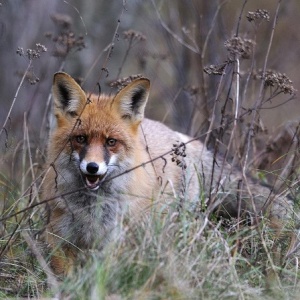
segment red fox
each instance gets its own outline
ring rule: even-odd
[[[213,156],[200,141],[172,130],[161,123],[144,118],[144,112],[150,89],[150,81],[145,78],[135,79],[115,95],[90,95],[85,93],[72,77],[65,73],[55,73],[53,84],[54,111],[57,125],[50,137],[48,149],[48,168],[44,179],[43,194],[44,199],[56,198],[49,202],[48,225],[46,229],[46,238],[54,252],[51,263],[56,274],[68,273],[79,251],[94,248],[102,249],[114,236],[121,218],[125,215],[130,219],[136,219],[140,214],[145,214],[157,203],[163,204],[169,201],[184,201],[199,207],[205,194],[206,199],[217,199],[207,207],[212,210],[217,208],[230,215],[236,215],[244,211],[258,215],[267,211],[277,218],[286,218],[292,205],[286,198],[273,195],[269,188],[256,184],[249,180],[246,185],[241,184],[241,172],[232,171],[230,165],[219,163],[214,164]]]

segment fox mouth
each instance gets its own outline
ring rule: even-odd
[[[90,175],[82,173],[83,178],[85,182],[86,187],[92,190],[97,190],[99,187],[101,181],[104,177],[106,175]]]

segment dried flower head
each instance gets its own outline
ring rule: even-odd
[[[247,16],[246,17],[249,22],[258,21],[258,22],[263,21],[263,20],[268,21],[270,20],[270,16],[268,11],[264,9],[258,9],[254,12],[248,12]]]
[[[27,49],[25,52],[24,49],[22,47],[18,47],[16,51],[17,54],[27,59],[32,63],[33,60],[41,57],[41,53],[47,52],[47,48],[43,45],[39,43],[37,43],[35,49]],[[27,72],[26,75],[26,79],[33,85],[39,82],[41,80],[35,75],[32,64],[30,68]],[[22,76],[25,74],[22,72],[17,72],[17,75]]]
[[[269,69],[268,68],[264,74],[262,70],[259,70],[257,74],[254,74],[254,79],[260,79],[264,80],[264,83],[265,87],[274,87],[278,89],[285,94],[295,95],[297,91],[293,86],[293,83],[286,74],[282,73]]]
[[[37,84],[40,80],[39,77],[37,77],[33,71],[32,69],[32,71],[28,73],[26,77],[30,84],[33,85]]]
[[[41,53],[46,52],[47,52],[47,48],[43,45],[39,43],[37,43],[35,49],[27,49],[25,52],[24,49],[22,47],[18,47],[16,51],[17,54],[21,56],[29,58],[27,59],[29,60],[33,60],[40,57]]]
[[[209,75],[221,75],[225,74],[225,68],[228,63],[227,60],[225,63],[217,65],[212,65],[204,67],[203,71]]]
[[[110,83],[110,87],[117,87],[118,90],[120,90],[124,88],[126,86],[131,82],[136,79],[141,78],[143,78],[144,77],[140,74],[135,74],[137,75],[132,75],[127,77],[121,78],[117,80]]]
[[[249,59],[251,56],[255,43],[253,40],[249,39],[244,39],[240,37],[234,37],[232,38],[226,41],[225,41],[224,45],[227,50],[234,59],[236,56],[240,57],[244,59]]]
[[[123,34],[124,39],[130,41],[128,42],[139,41],[145,41],[146,39],[146,37],[141,33],[137,31],[133,30],[127,30],[129,31],[124,31]]]
[[[40,78],[36,76],[36,75],[34,71],[33,67],[31,67],[27,72],[25,75],[25,79],[32,85],[33,85],[37,84],[40,80]],[[15,74],[16,76],[20,77],[20,78],[24,76],[24,71],[18,70],[20,71],[16,71]]]
[[[25,55],[24,54],[24,49],[22,47],[18,47],[16,51],[17,54],[21,56]]]
[[[36,48],[39,53],[46,52],[47,52],[47,48],[43,45],[39,43],[37,43],[36,46]]]
[[[65,57],[72,51],[79,51],[86,47],[85,46],[84,37],[81,35],[76,36],[72,30],[72,21],[70,16],[62,14],[52,14],[51,18],[58,28],[59,32],[58,34],[53,34],[55,33],[49,32],[45,33],[45,36],[50,39],[55,43],[53,54],[53,56],[60,57]]]
[[[179,143],[178,141],[178,144],[173,144],[172,152],[169,154],[172,156],[171,160],[176,163],[176,165],[183,169],[186,169],[187,167],[186,163],[184,159],[186,156],[186,144],[184,143]]]

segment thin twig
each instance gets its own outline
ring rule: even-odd
[[[123,0],[122,4],[122,8],[119,19],[118,19],[116,27],[114,32],[113,35],[112,41],[111,41],[107,56],[102,66],[100,74],[97,81],[98,84],[95,86],[94,90],[94,91],[91,92],[91,95],[95,90],[95,88],[99,87],[100,86],[99,82],[100,82],[104,72],[106,72],[109,60],[111,56],[114,46],[115,39],[116,39],[118,35],[118,31],[121,23],[121,19],[126,9],[126,2],[127,1]],[[90,98],[89,96],[88,98]]]
[[[133,38],[132,37],[129,41],[129,43],[128,48],[127,48],[122,61],[117,74],[116,79],[118,79],[121,73],[127,58],[132,47],[133,42]]]
[[[32,60],[29,60],[29,63],[18,86],[17,90],[13,99],[12,103],[8,112],[6,118],[2,127],[0,131],[0,137],[2,133],[5,130],[7,123],[10,118],[11,113],[16,101],[20,90],[26,77],[28,72],[31,67],[32,63]]]
[[[213,30],[216,23],[217,16],[218,16],[221,9],[228,1],[229,0],[224,1],[218,5],[217,9],[213,17],[210,28],[207,34],[202,48],[201,55],[201,70],[203,70],[205,56],[209,40]],[[207,100],[207,84],[205,78],[206,77],[202,75],[201,77],[202,81],[202,85],[201,86],[204,103],[205,117],[208,119],[210,117],[208,101]],[[214,102],[214,107],[212,115],[214,115],[215,106]],[[213,122],[210,122],[210,127],[212,123]]]
[[[242,16],[244,9],[248,1],[249,0],[244,0],[243,7],[242,5],[241,11],[239,17],[238,24],[237,22],[236,35],[235,33],[236,37],[239,35],[239,30]]]
[[[102,56],[105,52],[109,51],[114,44],[110,42],[98,55],[96,59],[94,61],[92,65],[88,70],[82,82],[83,85],[93,70],[96,66],[98,62]]]
[[[182,45],[184,46],[193,52],[197,54],[200,54],[200,51],[197,45],[195,46],[193,46],[187,43],[180,37],[174,32],[170,29],[162,19],[160,14],[154,1],[155,0],[151,0],[157,15],[159,21],[163,28],[176,40]]]
[[[282,0],[279,0],[277,6],[275,15],[272,28],[271,34],[265,59],[262,74],[262,81],[261,83],[258,97],[255,103],[250,127],[248,133],[247,141],[247,145],[245,153],[245,158],[244,165],[242,169],[243,174],[245,175],[246,173],[247,168],[248,164],[247,164],[249,156],[251,139],[252,139],[252,135],[254,132],[254,128],[255,120],[257,116],[257,110],[258,108],[261,104],[263,99],[264,83],[265,74],[267,67],[268,59],[270,52],[272,44],[276,26],[278,18],[280,6]]]
[[[224,5],[230,0],[226,0],[224,1],[218,5],[217,9],[213,17],[210,28],[206,36],[203,46],[201,55],[201,59],[203,60],[205,56],[209,39],[211,35],[214,28],[214,26],[216,23],[216,19],[223,5]]]

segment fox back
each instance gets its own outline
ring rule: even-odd
[[[182,204],[182,200],[187,201],[190,206],[199,206],[203,198],[211,199],[212,195],[221,194],[221,200],[216,202],[215,208],[221,205],[225,206],[228,213],[237,213],[238,201],[235,193],[228,192],[239,188],[238,182],[242,175],[238,172],[231,172],[230,165],[214,164],[213,156],[199,141],[170,129],[161,123],[144,118],[144,111],[149,94],[150,82],[144,78],[136,79],[114,96],[85,94],[79,85],[67,73],[57,73],[54,77],[53,87],[54,109],[57,124],[49,140],[48,153],[48,165],[43,186],[43,198],[50,198],[48,214],[49,223],[46,232],[47,241],[53,249],[59,245],[64,257],[71,261],[75,259],[78,249],[103,248],[107,242],[111,240],[124,216],[134,220],[154,207],[160,208],[166,207],[172,200]],[[257,212],[263,211],[270,193],[269,189],[250,182],[249,186],[253,195],[240,190],[238,194],[247,199],[240,204],[239,209]],[[53,255],[52,266],[57,273],[64,273],[68,264],[60,255]],[[288,206],[284,200],[275,198],[273,214],[280,216],[287,213]]]

